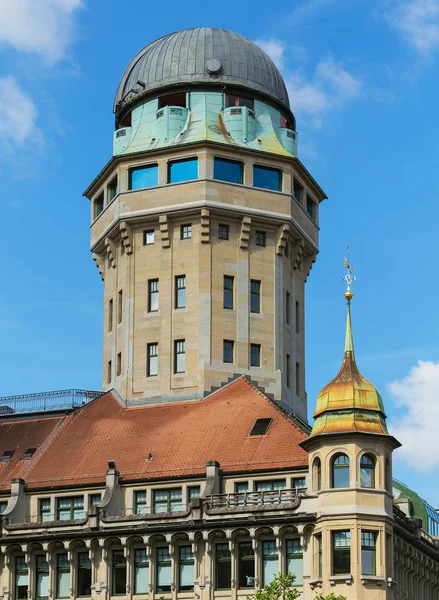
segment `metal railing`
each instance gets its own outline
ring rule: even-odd
[[[0,397],[0,416],[5,415],[18,413],[18,414],[71,409],[81,407],[102,395],[104,393],[100,391],[70,389],[65,390],[45,392],[14,396]]]
[[[285,503],[296,503],[300,491],[296,488],[288,489],[268,491],[250,492],[222,494],[211,495],[206,501],[209,508],[227,508],[253,506],[275,505]]]

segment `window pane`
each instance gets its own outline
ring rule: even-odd
[[[269,540],[271,541],[263,541],[263,585],[266,585],[270,583],[279,570],[278,559],[278,554],[275,541]]]
[[[168,183],[173,183],[190,180],[197,179],[198,177],[198,158],[195,158],[182,161],[170,162],[168,166]]]
[[[248,491],[248,482],[235,482],[235,493],[244,493]]]
[[[112,581],[112,591],[113,595],[125,595],[126,591],[126,561],[122,550],[113,550]]]
[[[92,573],[91,568],[91,563],[88,552],[82,552],[77,554],[77,594],[79,597],[90,596],[91,594],[91,577]]]
[[[229,238],[229,226],[220,224],[219,226],[218,233],[218,237],[219,239],[228,240]]]
[[[224,276],[224,288],[223,307],[227,309],[233,309],[233,290],[234,278],[230,276]]]
[[[27,600],[28,582],[28,568],[24,556],[17,556],[15,560],[15,596],[16,600]]]
[[[294,539],[292,540],[287,540],[287,572],[295,575],[295,585],[303,585],[303,551],[299,539]]]
[[[251,312],[254,313],[260,313],[260,288],[261,282],[256,280],[251,280]]]
[[[176,294],[175,307],[178,308],[182,308],[186,306],[186,278],[183,274],[183,276],[177,276],[175,279],[175,290]]]
[[[144,231],[144,245],[149,245],[154,243],[154,230],[150,230],[148,231]]]
[[[36,598],[48,598],[49,582],[49,567],[45,556],[36,556]]]
[[[191,546],[179,547],[179,590],[184,591],[192,590],[194,586],[194,559]]]
[[[233,356],[234,342],[230,340],[224,340],[223,343],[223,362],[228,363],[233,363]]]
[[[152,166],[142,167],[130,170],[130,189],[132,190],[144,188],[158,186],[158,165],[150,165]]]
[[[350,531],[333,532],[333,574],[345,574],[350,573]]]
[[[280,191],[281,189],[281,173],[279,170],[263,167],[253,166],[253,186],[271,190]]]
[[[306,482],[305,478],[294,478],[293,481],[293,488],[305,488],[306,486]]]
[[[180,235],[181,239],[190,239],[192,236],[192,228],[191,224],[187,224],[189,225],[182,225],[181,228]]]
[[[200,497],[201,489],[200,491],[200,486],[192,486],[188,488],[188,494],[189,500],[196,499]]]
[[[362,531],[361,535],[362,557],[362,573],[366,575],[376,575],[376,533],[372,532]]]
[[[157,548],[157,592],[167,592],[171,590],[171,559],[168,548]]]
[[[255,366],[259,367],[260,365],[260,345],[255,344],[251,344],[250,361],[251,366]]]
[[[57,587],[56,598],[66,598],[70,597],[70,570],[66,571],[59,571],[58,569],[57,576]]]
[[[216,552],[216,566],[215,589],[219,590],[224,589],[231,589],[231,556],[228,545],[227,543],[216,544],[215,550]]]
[[[332,472],[333,476],[333,487],[336,488],[349,487],[350,482],[349,465],[349,458],[345,455],[339,455],[334,459]]]
[[[241,542],[239,545],[238,577],[238,588],[253,588],[254,586],[255,571],[254,566],[254,553],[251,542]]]
[[[240,184],[242,183],[242,164],[238,162],[215,158],[214,161],[214,179]]]
[[[263,231],[256,231],[255,241],[256,245],[261,246],[265,246],[266,244],[266,233]]]
[[[134,579],[134,594],[148,594],[149,590],[148,584],[149,574],[149,564],[146,553],[146,549],[136,549],[135,552]]]

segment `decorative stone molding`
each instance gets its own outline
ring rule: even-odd
[[[107,237],[104,242],[107,256],[108,260],[109,268],[116,268],[116,249],[114,241],[111,238]]]
[[[251,217],[246,216],[242,218],[242,222],[240,238],[240,245],[241,249],[248,249],[249,241],[250,237],[251,223]]]
[[[305,282],[307,281],[313,265],[316,261],[316,255],[306,255],[303,259],[303,266],[304,278]]]
[[[124,221],[120,223],[119,228],[121,236],[121,241],[126,253],[131,255],[133,252],[133,235],[132,230],[130,225]]]
[[[278,241],[276,247],[276,253],[281,256],[284,255],[285,251],[286,244],[287,244],[290,233],[290,226],[289,224],[285,224],[280,227]]]
[[[337,582],[338,583],[343,583],[347,585],[352,585],[353,581],[353,577],[350,573],[349,575],[331,575],[327,578],[331,586],[335,586]]]
[[[159,222],[160,232],[161,236],[162,248],[166,248],[170,247],[169,226],[169,220],[167,215],[160,215],[159,218]]]
[[[95,263],[101,277],[102,281],[104,281],[105,265],[105,261],[101,254],[95,253],[93,253],[92,256],[93,260]]]
[[[302,266],[302,258],[304,251],[305,243],[303,238],[294,240],[292,255],[292,262],[294,270],[300,270]]]
[[[207,209],[203,209],[201,210],[200,233],[201,243],[210,243],[210,211]]]

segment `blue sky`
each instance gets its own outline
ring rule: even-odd
[[[336,374],[342,358],[345,315],[342,260],[348,243],[357,276],[352,311],[357,360],[361,370],[382,392],[392,431],[405,445],[395,453],[395,475],[416,489],[435,506],[439,506],[439,423],[438,221],[439,153],[437,108],[439,104],[439,0],[321,0],[238,3],[234,5],[193,1],[184,5],[165,0],[157,4],[128,0],[122,5],[111,0],[2,0],[0,31],[0,167],[3,220],[2,285],[0,289],[1,396],[72,387],[100,389],[102,283],[88,250],[89,206],[81,193],[110,157],[113,125],[112,102],[119,79],[130,59],[147,43],[169,32],[193,26],[216,26],[234,30],[261,44],[281,68],[287,82],[299,133],[299,156],[330,197],[321,207],[321,252],[308,280],[306,312],[307,388],[311,414],[320,388]]]

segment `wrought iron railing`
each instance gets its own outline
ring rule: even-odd
[[[15,396],[0,397],[0,416],[9,414],[20,413],[20,414],[56,410],[62,410],[76,408],[80,407],[101,396],[104,392],[98,391],[70,389]]]
[[[249,492],[211,495],[206,501],[209,508],[229,508],[238,507],[265,506],[287,503],[294,503],[298,500],[299,490],[295,488],[269,491]]]

